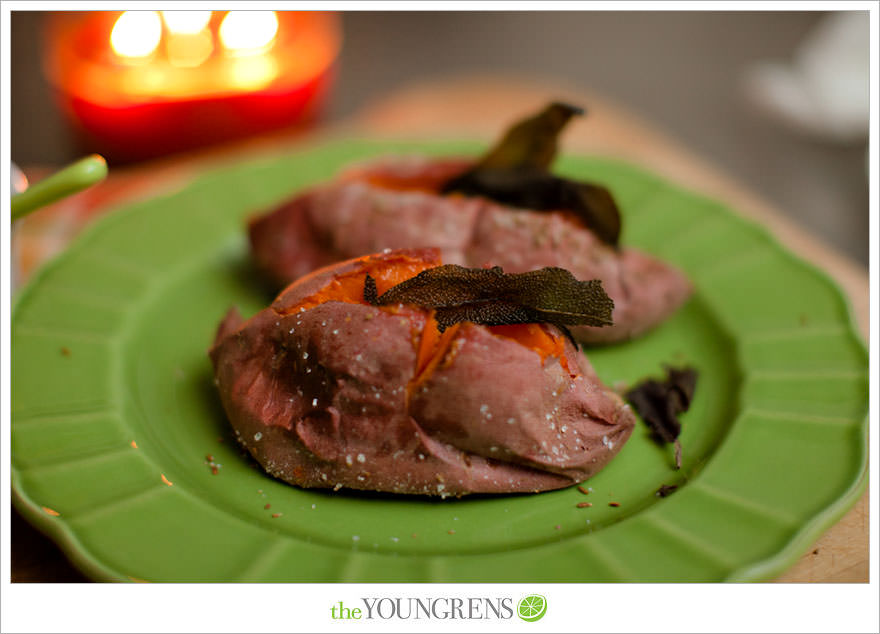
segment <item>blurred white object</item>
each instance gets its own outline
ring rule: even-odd
[[[12,195],[20,193],[28,188],[28,180],[24,174],[15,163],[11,163],[11,171],[10,175],[11,181],[11,191]]]
[[[11,250],[12,254],[11,261],[11,281],[13,289],[17,289],[21,281],[18,269],[17,263],[19,256],[18,242],[15,239],[16,225],[13,221],[11,229],[12,233],[11,242]],[[11,195],[13,196],[26,190],[28,186],[28,180],[26,176],[14,162],[11,162],[10,176],[11,190]]]
[[[867,11],[834,12],[825,17],[798,47],[790,64],[771,62],[760,63],[747,72],[745,85],[748,96],[754,104],[770,115],[796,128],[828,140],[851,143],[867,139],[869,123],[869,16]]]

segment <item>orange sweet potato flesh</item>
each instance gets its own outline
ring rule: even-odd
[[[563,487],[589,478],[610,460],[628,438],[634,424],[633,414],[620,398],[601,383],[589,363],[555,327],[537,324],[489,327],[464,322],[439,333],[430,311],[409,305],[375,307],[363,302],[363,280],[368,272],[377,281],[378,292],[441,262],[439,250],[426,249],[389,252],[349,261],[316,271],[286,288],[272,305],[246,321],[232,311],[220,325],[211,355],[221,400],[239,440],[270,474],[298,486],[360,489],[440,496],[538,491]]]

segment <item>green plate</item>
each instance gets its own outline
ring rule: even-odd
[[[592,481],[588,498],[575,488],[539,494],[438,500],[416,497],[301,490],[269,478],[235,447],[216,396],[206,352],[219,319],[231,303],[252,314],[272,299],[249,268],[242,219],[306,186],[328,179],[347,162],[394,152],[475,153],[482,148],[474,143],[399,143],[360,140],[331,144],[295,154],[239,164],[203,176],[181,191],[123,209],[96,223],[68,251],[42,270],[18,298],[12,322],[12,479],[15,503],[22,513],[54,539],[86,574],[101,580],[204,581],[672,581],[759,580],[779,574],[856,501],[867,481],[867,355],[840,292],[823,274],[781,249],[763,229],[745,222],[718,203],[684,191],[625,163],[596,158],[563,157],[558,170],[609,185],[626,215],[624,240],[681,266],[696,283],[695,297],[667,323],[635,342],[589,351],[600,376],[610,385],[660,373],[664,363],[691,363],[702,373],[694,402],[684,419],[682,471],[673,471],[671,451],[657,446],[640,425],[620,455]],[[655,492],[664,484],[679,488],[662,499]],[[209,453],[221,466],[214,476],[205,459]]]

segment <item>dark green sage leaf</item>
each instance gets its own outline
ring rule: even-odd
[[[550,267],[519,274],[506,274],[499,266],[490,269],[468,268],[456,265],[444,265],[429,269],[391,288],[380,296],[376,296],[375,281],[368,275],[365,282],[364,300],[374,305],[409,304],[434,309],[438,327],[441,332],[451,325],[465,321],[488,325],[546,322],[563,328],[570,325],[604,326],[612,323],[613,301],[607,296],[599,280],[579,281],[566,269]]]
[[[446,183],[442,189],[443,193],[458,192],[466,195],[483,196],[510,206],[539,211],[557,211],[566,210],[572,212],[603,241],[613,246],[617,245],[621,229],[620,212],[610,192],[602,186],[558,177],[548,171],[557,150],[557,136],[571,117],[582,112],[578,107],[554,102],[537,115],[514,125],[496,146],[485,155],[474,167]]]
[[[502,138],[477,164],[478,168],[508,169],[526,166],[544,170],[549,168],[557,153],[557,141],[559,134],[573,116],[585,114],[581,107],[554,101],[548,105],[539,113],[516,123],[508,129]]]

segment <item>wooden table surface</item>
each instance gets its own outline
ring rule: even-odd
[[[531,80],[479,76],[436,81],[399,90],[367,108],[346,125],[305,135],[282,135],[122,170],[112,170],[108,181],[53,208],[47,208],[16,227],[12,252],[20,283],[44,260],[62,248],[92,216],[125,201],[155,195],[158,189],[175,187],[212,164],[239,159],[245,154],[284,151],[348,134],[426,138],[444,137],[494,139],[510,121],[555,99],[588,106],[589,116],[570,124],[562,139],[563,151],[592,153],[624,159],[643,166],[683,186],[725,202],[740,213],[765,225],[783,245],[828,273],[848,296],[856,323],[867,340],[869,291],[867,271],[820,242],[775,208],[726,177],[706,161],[606,99],[560,86]],[[864,582],[868,580],[869,507],[867,490],[855,506],[820,538],[778,582]],[[12,582],[85,581],[84,577],[68,563],[60,550],[13,511],[11,564]]]

